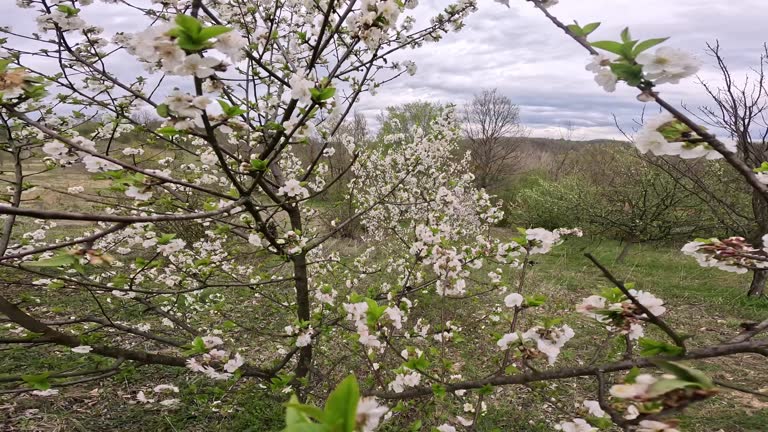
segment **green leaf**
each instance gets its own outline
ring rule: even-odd
[[[546,303],[547,297],[541,294],[536,294],[534,295],[525,297],[525,305],[529,307],[537,307],[542,305]]]
[[[613,73],[621,80],[626,81],[629,85],[636,86],[641,83],[643,78],[641,66],[636,64],[618,63],[613,62],[610,66]]]
[[[43,372],[45,373],[34,375],[36,374],[23,375],[22,380],[28,384],[33,388],[37,390],[46,390],[50,388],[50,384],[48,380],[51,372]]]
[[[253,159],[249,162],[251,163],[252,170],[257,171],[266,171],[268,167],[268,162],[260,159]]]
[[[72,255],[64,254],[52,258],[46,259],[30,262],[25,263],[26,266],[35,267],[59,267],[68,265],[72,265],[78,261],[77,257]]]
[[[701,371],[688,367],[676,362],[659,360],[654,362],[658,367],[669,373],[673,374],[680,379],[697,384],[704,388],[713,388],[714,384],[708,376]]]
[[[12,58],[8,58],[6,59],[0,59],[0,73],[4,72],[6,71],[8,66],[12,63],[14,59]]]
[[[642,337],[637,341],[640,348],[640,354],[643,356],[651,356],[664,355],[677,356],[681,355],[685,352],[681,347],[664,342],[645,337]]]
[[[199,336],[194,339],[192,343],[184,346],[187,350],[183,353],[188,356],[192,356],[203,353],[207,352],[204,341],[203,341],[202,337]]]
[[[311,423],[305,413],[295,407],[300,405],[297,397],[294,393],[286,406],[286,427],[285,431],[291,430],[289,428],[296,425],[305,425]]]
[[[198,40],[195,36],[191,36],[186,34],[181,34],[176,40],[179,46],[184,50],[192,52],[199,51],[209,46],[208,42]]]
[[[357,405],[360,397],[358,384],[353,374],[349,376],[339,384],[329,396],[325,405],[325,412],[326,418],[324,423],[332,427],[338,426],[340,431],[345,432],[353,432],[356,424],[356,415]]]
[[[684,380],[678,379],[662,379],[657,381],[650,386],[647,393],[649,397],[654,398],[662,395],[667,393],[671,391],[685,388],[693,386],[696,387],[696,385],[690,382]]]
[[[335,95],[336,89],[332,87],[327,87],[323,88],[314,88],[310,89],[310,91],[312,98],[315,102],[321,102],[327,100],[331,98]]]
[[[68,16],[73,16],[78,14],[80,10],[80,9],[75,8],[64,4],[60,4],[56,6],[57,10],[64,13]]]
[[[417,432],[422,430],[422,426],[423,424],[421,420],[416,420],[410,425],[409,430],[413,432]]]
[[[610,418],[606,417],[602,417],[588,416],[586,419],[588,423],[597,428],[601,430],[605,430],[609,429],[614,425]]]
[[[173,240],[176,236],[176,234],[172,233],[168,233],[166,234],[162,234],[157,240],[157,244],[160,245],[165,245],[169,244],[171,240]]]
[[[601,24],[600,22],[594,22],[584,26],[583,29],[584,35],[587,36],[596,30]]]
[[[214,26],[207,27],[201,30],[199,34],[199,39],[205,40],[216,37],[222,34],[232,31],[232,29],[226,26],[220,25],[212,25]]]
[[[579,23],[574,23],[576,24],[567,25],[568,30],[574,35],[578,37],[582,37],[586,36],[586,34],[582,28],[577,24]]]
[[[161,104],[156,107],[156,111],[159,116],[163,118],[167,118],[170,116],[168,104]]]
[[[309,405],[289,402],[289,403],[285,405],[288,409],[293,408],[306,416],[303,417],[307,418],[307,417],[315,419],[321,422],[324,422],[326,417],[325,412],[321,409],[313,405]],[[294,400],[295,396],[294,394],[291,400]]]
[[[624,382],[630,384],[634,384],[636,381],[637,376],[639,376],[641,371],[638,367],[633,367],[626,376],[624,380]]]
[[[367,322],[370,327],[374,326],[379,320],[386,310],[386,306],[381,306],[374,300],[367,298],[365,300],[368,305],[368,309],[366,312]]]
[[[157,133],[162,135],[171,137],[173,136],[182,135],[184,132],[169,126],[165,126],[167,127],[163,127],[156,130]]]
[[[433,384],[432,387],[433,394],[438,398],[442,398],[446,396],[447,392],[446,388],[443,385],[439,384]]]
[[[622,55],[623,48],[623,44],[613,41],[598,41],[590,43],[592,47],[613,53],[618,55]]]
[[[666,37],[664,38],[658,38],[646,40],[640,43],[634,48],[633,55],[635,57],[641,53],[647,50],[668,40],[670,38]]]
[[[621,33],[621,38],[624,43],[630,42],[632,40],[631,38],[631,34],[629,29],[627,26]]]
[[[489,384],[486,384],[477,391],[481,395],[490,396],[493,392],[493,386]]]
[[[287,426],[282,432],[325,432],[336,431],[323,424],[311,423],[304,423],[302,424],[296,424]],[[258,431],[261,432],[261,429]]]
[[[49,283],[47,287],[50,289],[59,289],[65,287],[65,286],[64,282],[56,280]]]
[[[410,369],[421,371],[425,371],[429,368],[430,363],[423,354],[417,357],[411,357],[404,365]]]
[[[199,20],[191,16],[183,14],[176,15],[175,21],[181,30],[188,35],[193,37],[197,37],[200,33],[202,29],[202,25]]]

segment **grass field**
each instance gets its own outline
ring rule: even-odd
[[[57,431],[277,431],[282,428],[282,402],[288,397],[284,394],[273,394],[255,382],[216,383],[186,371],[153,366],[129,369],[97,385],[65,387],[58,397],[45,399],[24,395],[1,398],[0,404],[0,430]],[[562,361],[575,364],[576,358],[607,357],[623,348],[614,345],[601,346],[604,334],[593,322],[572,312],[575,304],[607,283],[583,255],[589,251],[622,279],[635,282],[638,288],[651,291],[669,303],[668,322],[691,337],[690,346],[725,339],[737,334],[739,323],[761,319],[768,315],[768,299],[748,299],[744,294],[749,275],[737,275],[698,267],[694,261],[683,256],[673,246],[645,245],[636,247],[622,265],[612,262],[622,248],[617,242],[583,238],[569,241],[535,263],[526,290],[543,294],[554,300],[546,306],[550,314],[566,315],[578,334],[566,347]],[[562,418],[571,406],[555,406],[549,402],[553,396],[577,405],[584,398],[594,399],[594,383],[587,378],[504,390],[478,423],[477,431],[549,431],[553,417]],[[757,432],[766,430],[768,422],[768,399],[723,389],[722,395],[688,410],[682,426],[685,431]],[[717,379],[768,393],[768,361],[753,355],[741,355],[714,361],[698,362],[697,366]],[[58,349],[58,356],[31,358],[24,348],[13,348],[0,353],[0,371],[17,371],[21,364],[51,370],[78,361],[66,349]],[[130,402],[139,389],[153,386],[160,382],[174,382],[182,388],[182,403],[177,409],[161,410]],[[483,353],[479,352],[465,361],[483,362]],[[400,426],[390,425],[385,431],[403,430]],[[62,299],[69,308],[72,302]]]

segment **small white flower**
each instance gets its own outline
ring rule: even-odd
[[[186,242],[181,239],[174,239],[164,245],[158,245],[157,248],[158,252],[162,253],[164,256],[168,256],[181,250],[186,246]]]
[[[356,424],[360,426],[363,432],[372,432],[378,427],[381,417],[388,412],[388,408],[386,406],[382,406],[378,404],[375,398],[365,397],[360,399],[357,406],[356,419]]]
[[[413,76],[416,74],[417,70],[417,66],[415,62],[411,61],[405,61],[403,64],[408,75]]]
[[[637,63],[643,66],[643,72],[646,78],[658,84],[669,83],[677,84],[682,79],[697,73],[700,67],[699,61],[685,51],[669,47],[660,47],[654,53],[646,52],[640,54],[636,59]]]
[[[173,385],[163,384],[161,384],[154,387],[153,391],[156,393],[164,392],[168,392],[179,393],[179,389],[177,386]]]
[[[160,406],[161,405],[168,407],[173,407],[179,404],[180,400],[178,399],[168,399],[160,402]]]
[[[237,352],[234,357],[226,362],[223,368],[226,372],[233,373],[244,364],[244,360],[242,356]]]
[[[73,352],[81,354],[85,354],[90,352],[92,351],[92,347],[87,345],[81,346],[83,345],[72,348],[71,351]]]
[[[311,330],[302,333],[298,336],[295,345],[298,347],[304,347],[310,345],[312,341],[312,334]]]
[[[214,336],[206,336],[201,338],[203,342],[205,347],[208,349],[218,346],[223,345],[223,341],[220,337]]]
[[[136,400],[140,403],[151,403],[155,401],[154,399],[148,399],[145,394],[144,391],[139,391],[136,396]]]
[[[152,196],[152,191],[147,192],[143,192],[135,186],[130,186],[125,193],[126,196],[134,199],[140,201],[145,201],[149,200]]]
[[[586,421],[583,419],[577,418],[570,422],[563,422],[558,425],[558,429],[564,432],[598,432],[598,429],[593,427]]]
[[[657,421],[649,420],[644,420],[639,423],[639,426],[636,430],[638,432],[679,432],[677,428],[672,427],[665,423]]]
[[[588,409],[590,415],[596,417],[602,417],[607,416],[605,412],[600,406],[600,402],[593,400],[586,400],[583,402],[583,406]]]
[[[82,160],[85,165],[86,170],[90,172],[100,172],[109,171],[119,170],[123,169],[119,165],[98,157],[90,155],[86,155]]]
[[[507,295],[504,300],[506,306],[511,308],[514,307],[520,307],[523,303],[524,299],[523,296],[517,293],[512,293],[508,295]]]
[[[237,62],[243,58],[243,50],[247,45],[247,40],[240,35],[237,31],[232,30],[230,31],[218,36],[214,46],[216,49],[229,56],[233,62]]]
[[[212,57],[202,57],[198,54],[192,54],[186,56],[182,64],[177,67],[174,72],[179,75],[193,75],[199,78],[205,78],[214,74],[215,72],[213,68],[221,63],[221,61]]]
[[[606,92],[615,92],[618,78],[609,68],[604,68],[597,72],[594,79],[596,83],[602,87]]]
[[[303,104],[309,104],[311,101],[311,94],[310,89],[314,87],[314,83],[310,81],[303,76],[298,74],[294,74],[289,80],[289,84],[291,88],[291,98],[296,99]]]
[[[251,233],[248,238],[248,242],[252,245],[257,246],[262,246],[262,239],[259,233]]]
[[[303,198],[307,198],[309,195],[309,191],[301,185],[299,181],[295,179],[290,179],[285,182],[285,185],[278,189],[278,194],[292,198],[296,197]]]

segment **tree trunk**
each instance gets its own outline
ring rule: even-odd
[[[764,270],[757,270],[753,272],[753,278],[748,292],[748,296],[753,297],[759,297],[763,295],[766,284],[768,280],[768,271]]]
[[[634,244],[634,242],[630,241],[626,241],[623,248],[618,256],[615,261],[616,264],[622,264],[628,255],[631,248]]]
[[[768,233],[768,204],[763,196],[758,191],[753,191],[752,198],[752,208],[755,219],[755,231],[749,239],[751,244],[757,248],[768,246],[762,244],[762,236]],[[764,270],[753,271],[753,276],[748,293],[749,297],[757,297],[763,295],[768,277],[768,271]]]
[[[306,252],[302,252],[291,257],[293,265],[293,273],[296,292],[297,317],[300,322],[309,322],[311,318],[311,309],[309,291],[309,279],[306,256]],[[297,379],[307,378],[309,374],[311,366],[313,353],[312,342],[310,344],[299,349],[299,354],[295,372]],[[301,216],[297,206],[293,205],[287,211],[289,215],[292,229],[297,232],[303,231]]]

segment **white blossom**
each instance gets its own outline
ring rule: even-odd
[[[356,424],[361,428],[362,432],[372,432],[377,428],[383,415],[387,413],[388,409],[387,407],[378,404],[375,398],[369,397],[363,397],[358,402],[356,414]]]
[[[311,94],[310,89],[314,88],[314,83],[303,76],[298,74],[293,74],[289,80],[289,84],[291,88],[291,98],[296,99],[303,104],[309,104],[311,101]]]
[[[637,63],[643,66],[643,72],[646,78],[658,84],[669,83],[677,84],[682,79],[697,73],[700,68],[700,62],[686,52],[681,50],[669,47],[662,47],[657,49],[654,53],[647,51],[640,54],[636,59]]]

